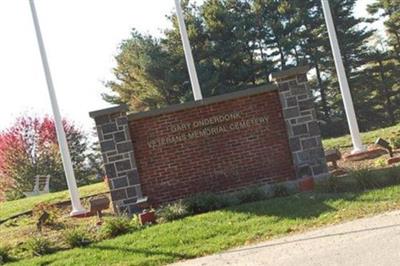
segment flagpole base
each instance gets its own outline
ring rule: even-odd
[[[70,213],[70,217],[86,217],[86,216],[89,212],[87,210],[83,209],[78,209],[76,210],[72,210]]]
[[[372,148],[374,149],[370,149],[362,151],[357,151],[359,152],[349,154],[344,156],[344,160],[347,161],[355,161],[368,160],[372,159],[377,158],[386,153],[387,152],[380,148]]]
[[[360,148],[355,148],[351,151],[351,155],[354,155],[365,152],[368,150],[363,146]]]

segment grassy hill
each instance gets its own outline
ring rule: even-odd
[[[25,212],[31,210],[36,204],[41,203],[54,203],[64,201],[69,199],[69,195],[68,191],[62,191],[60,192],[51,193],[32,197],[24,198],[19,200],[11,201],[0,203],[0,221],[4,220],[17,214]],[[79,188],[81,198],[82,197],[88,196],[108,191],[107,190],[105,183],[101,182],[102,183],[91,184],[93,185],[84,186]]]
[[[400,185],[392,187],[360,193],[327,194],[315,193],[307,193],[251,203],[186,218],[182,220],[156,225],[112,239],[99,242],[84,248],[78,248],[36,258],[18,261],[14,265],[163,265],[177,261],[207,255],[250,243],[274,238],[293,233],[312,229],[318,227],[400,208]]]
[[[0,221],[17,214],[31,210],[35,205],[42,202],[49,203],[54,203],[66,200],[68,200],[69,196],[68,191],[61,191],[63,192],[52,193],[35,197],[26,198],[19,200],[0,203]],[[395,126],[368,132],[366,133],[362,133],[362,139],[366,145],[374,143],[378,137],[389,139],[393,132],[400,132],[400,124]],[[352,146],[350,134],[342,137],[327,139],[323,140],[324,149],[336,148],[347,148]],[[100,183],[92,185],[86,186],[79,188],[82,197],[87,196],[107,191],[107,189],[104,183]]]
[[[312,193],[298,194],[287,197],[256,202],[194,216],[172,222],[157,225],[112,239],[102,241],[91,245],[85,248],[77,248],[41,257],[16,261],[15,265],[162,265],[184,259],[188,259],[218,252],[234,247],[277,237],[314,228],[391,210],[400,209],[400,184],[391,187],[355,193],[340,193],[336,194]],[[68,190],[4,203],[0,203],[0,221],[17,214],[31,210],[38,202],[53,203],[69,200]],[[400,125],[361,134],[365,144],[371,144],[379,137],[389,139],[392,132],[400,132]],[[31,232],[34,227],[26,217],[15,223],[15,228],[3,224],[3,230],[8,230],[3,237],[7,237],[14,229],[29,238],[24,232]],[[351,147],[351,139],[349,135],[338,138],[324,140],[325,149],[336,147],[345,149]],[[108,191],[104,182],[79,188],[82,197]],[[71,220],[81,225],[84,220]],[[89,219],[86,223],[95,223]],[[58,236],[51,241],[58,241]]]
[[[364,133],[361,133],[362,139],[364,144],[366,145],[373,144],[376,140],[376,139],[380,137],[385,139],[388,140],[394,132],[395,133],[400,133],[400,124],[397,125],[392,127],[389,127],[372,131]],[[323,144],[325,149],[338,148],[347,148],[352,146],[352,144],[350,135],[340,137],[336,138],[325,139],[323,140]]]

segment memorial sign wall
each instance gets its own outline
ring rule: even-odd
[[[92,112],[91,116],[95,118],[113,203],[119,211],[137,212],[137,203],[147,200],[151,204],[156,205],[187,197],[194,194],[208,191],[219,192],[233,191],[250,186],[288,181],[307,176],[317,177],[326,175],[327,169],[318,126],[310,92],[307,87],[305,75],[309,68],[302,67],[272,75],[278,83],[270,85],[208,98],[204,100],[176,105],[152,111],[126,115],[127,107],[123,106]]]

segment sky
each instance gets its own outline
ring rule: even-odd
[[[163,29],[171,26],[165,16],[174,11],[174,0],[35,0],[36,6],[60,109],[63,116],[79,125],[82,129],[88,132],[92,130],[94,124],[88,113],[92,111],[112,106],[102,100],[101,93],[110,92],[104,85],[105,81],[112,79],[112,69],[115,65],[113,58],[117,53],[118,46],[121,41],[128,38],[132,28],[145,33],[160,36]],[[16,117],[23,115],[38,115],[51,114],[51,110],[49,98],[31,15],[28,0],[0,0],[0,131],[5,129],[12,124]],[[355,12],[356,16],[367,17],[366,6],[374,0],[358,0]],[[383,27],[382,22],[378,22],[373,25],[383,34]]]

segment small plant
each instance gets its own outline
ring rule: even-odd
[[[246,203],[264,200],[267,199],[267,194],[262,188],[258,187],[250,187],[237,192],[234,194],[237,198],[239,201],[239,203]]]
[[[377,176],[373,174],[373,172],[369,169],[360,169],[362,170],[355,171],[350,174],[351,177],[355,180],[357,184],[359,189],[364,190],[380,188],[382,186],[381,181]]]
[[[134,215],[130,221],[130,226],[132,230],[138,230],[142,228],[144,226],[141,223],[139,218],[138,215]]]
[[[83,228],[75,228],[73,229],[65,230],[63,234],[64,238],[66,242],[71,248],[78,247],[83,247],[89,245],[92,241],[87,231]]]
[[[29,239],[26,243],[27,250],[34,256],[40,256],[48,254],[52,251],[50,242],[46,239],[46,238],[38,236],[40,237],[33,237]]]
[[[274,197],[285,197],[289,196],[290,193],[289,192],[286,186],[282,184],[278,184],[273,187],[273,193]]]
[[[25,196],[22,192],[17,190],[11,189],[12,190],[8,190],[3,193],[5,193],[5,197],[7,200],[8,201],[12,201],[21,199],[26,197]]]
[[[237,192],[226,194],[219,195],[219,197],[220,205],[222,206],[221,208],[233,206],[238,205],[242,203],[237,195],[237,193],[242,192],[240,191],[238,192]]]
[[[342,185],[340,181],[340,177],[336,176],[330,176],[327,181],[326,188],[327,188],[327,192],[332,192],[336,193],[338,192],[342,192],[341,189],[342,189]]]
[[[111,217],[107,219],[105,219],[103,224],[100,230],[100,235],[102,239],[112,238],[123,234],[127,233],[133,229],[131,225],[131,220],[126,216],[117,216],[115,217]]]
[[[398,132],[392,132],[389,138],[390,143],[393,148],[398,149],[400,148],[400,131],[396,131]]]
[[[386,166],[387,164],[387,162],[385,158],[380,158],[374,161],[374,163],[375,167],[380,168],[382,168]]]
[[[175,220],[184,218],[190,214],[187,204],[186,204],[181,200],[167,205],[159,209],[157,212],[158,221],[162,223],[163,222],[167,222]]]
[[[6,263],[11,261],[11,256],[9,255],[9,251],[10,251],[8,247],[0,247],[0,265],[2,265]]]
[[[34,219],[38,221],[39,223],[39,219],[45,214],[47,214],[45,219],[42,224],[43,225],[52,225],[56,223],[56,221],[60,216],[60,212],[58,208],[53,205],[45,203],[36,204],[32,211]]]
[[[188,209],[189,212],[194,214],[207,212],[210,211],[220,209],[227,206],[227,199],[214,193],[201,193],[188,198],[184,201],[187,205]]]

